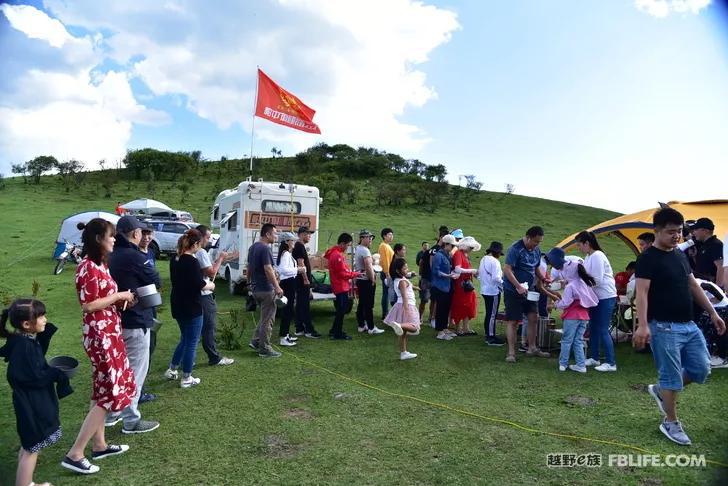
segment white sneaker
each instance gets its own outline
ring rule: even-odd
[[[293,336],[289,334],[287,336],[290,341],[294,342],[298,341],[298,337]]]
[[[363,327],[358,327],[358,329],[357,329],[359,333],[363,333],[368,331],[367,327],[365,326]]]
[[[559,371],[561,372],[565,372],[567,369],[567,367],[562,365],[559,365]]]
[[[449,329],[445,329],[445,331],[448,335],[452,337],[456,337],[457,335],[457,333]]]
[[[400,360],[406,360],[413,359],[417,357],[417,354],[408,352],[409,351],[405,351],[400,353]]]
[[[195,377],[190,376],[182,379],[180,383],[181,388],[190,388],[190,387],[198,385],[201,381],[199,378],[195,378]]]
[[[218,363],[217,364],[217,365],[222,366],[230,365],[234,363],[234,359],[229,358],[225,357],[222,357]]]
[[[375,326],[375,327],[367,331],[371,335],[376,335],[381,334],[385,332],[384,330],[379,328]]]
[[[728,368],[728,359],[721,359],[719,358],[720,361],[715,364],[711,363],[711,368],[714,369],[723,369]]]
[[[391,327],[397,336],[399,336],[403,335],[404,331],[399,323],[395,322],[387,323],[387,325]]]
[[[600,365],[595,367],[596,372],[597,371],[604,372],[616,372],[617,370],[617,366],[615,365],[611,365],[607,363],[604,363]]]
[[[443,340],[452,340],[453,338],[451,335],[444,331],[441,331],[437,334],[436,339]]]
[[[295,336],[301,336],[305,334],[305,332],[303,331],[296,331],[295,334]]]
[[[282,346],[290,347],[295,346],[298,344],[290,339],[289,336],[284,336],[280,338],[279,344]]]
[[[593,359],[591,358],[589,358],[585,360],[585,366],[588,367],[593,366],[597,366],[601,365],[601,362]]]
[[[164,377],[169,380],[176,380],[179,378],[179,374],[177,370],[167,369],[164,374]]]
[[[569,365],[569,369],[576,372],[581,373],[587,373],[587,369],[586,366],[582,367],[580,367],[577,365]]]

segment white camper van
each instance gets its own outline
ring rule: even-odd
[[[305,226],[315,231],[318,229],[320,200],[318,187],[283,183],[245,180],[235,188],[223,191],[216,197],[211,216],[211,228],[218,231],[220,235],[217,245],[217,249],[228,252],[239,251],[239,257],[235,260],[224,263],[219,270],[219,276],[227,280],[231,294],[237,293],[247,285],[247,261],[248,249],[259,237],[259,230],[264,223],[275,224],[279,231],[292,231],[296,233],[299,227]],[[318,252],[318,231],[312,237],[307,246],[310,255]],[[273,254],[277,254],[278,243],[274,243]]]

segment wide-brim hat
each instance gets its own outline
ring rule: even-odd
[[[471,249],[476,252],[480,251],[481,247],[480,243],[471,236],[468,236],[461,239],[457,244],[458,248],[463,249],[467,248]]]

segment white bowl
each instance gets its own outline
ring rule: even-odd
[[[538,302],[540,298],[540,293],[538,292],[533,291],[529,291],[527,295],[527,300],[535,302]]]
[[[556,291],[561,290],[561,283],[559,282],[554,282],[550,284],[549,289],[553,291]]]

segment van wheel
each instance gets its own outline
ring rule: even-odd
[[[236,283],[234,281],[231,276],[230,270],[228,267],[225,272],[225,277],[228,283],[229,291],[230,295],[239,295],[240,293],[240,286]]]

